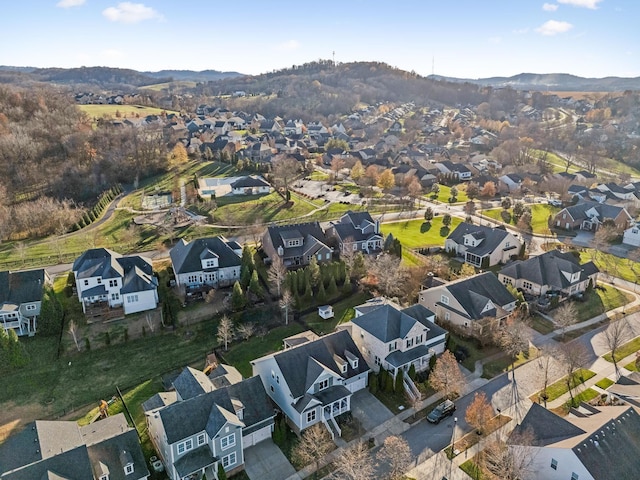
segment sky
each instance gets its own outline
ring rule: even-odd
[[[146,0],[122,2],[114,0],[2,0],[0,7],[0,66],[60,67],[103,66],[149,71],[168,69],[236,71],[245,74],[259,74],[316,60],[335,58],[336,62],[379,61],[423,75],[434,74],[462,78],[480,78],[528,73],[568,73],[585,77],[640,77],[640,0],[327,0],[318,1],[262,0],[224,1]]]

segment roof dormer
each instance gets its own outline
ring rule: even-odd
[[[219,264],[219,256],[208,248],[206,248],[200,253],[201,266],[203,270],[214,268],[218,268]]]
[[[358,357],[347,350],[345,350],[344,354],[352,368],[357,370],[359,362]]]
[[[348,362],[337,354],[333,354],[333,358],[337,365],[339,370],[343,374],[347,372]]]

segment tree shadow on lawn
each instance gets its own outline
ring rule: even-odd
[[[432,226],[431,222],[426,222],[422,223],[420,230],[421,233],[426,233],[430,230]]]
[[[446,226],[442,226],[440,230],[440,236],[442,237],[446,237],[448,236],[450,232],[450,228]]]

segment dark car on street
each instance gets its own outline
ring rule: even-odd
[[[437,424],[444,418],[448,416],[452,415],[456,408],[455,404],[450,400],[446,400],[440,404],[433,409],[427,416],[427,420],[432,423]]]

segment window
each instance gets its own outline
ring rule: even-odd
[[[389,352],[391,352],[395,350],[396,350],[396,342],[391,342],[389,345]]]
[[[329,380],[328,378],[323,380],[318,384],[318,390],[322,390],[328,388],[329,384]]]
[[[358,367],[358,359],[354,359],[356,360],[353,360],[352,364],[352,368],[357,369]]]
[[[177,451],[178,455],[180,455],[192,449],[193,449],[193,439],[189,439],[177,445]]]
[[[97,279],[97,284],[101,285],[100,284],[102,283],[102,279],[100,278]]]
[[[326,253],[326,258],[328,261],[331,257],[331,253],[329,252],[330,253]]]
[[[341,368],[342,373],[346,373],[347,371],[347,364],[343,364]]]
[[[221,438],[221,447],[224,451],[225,450],[235,445],[236,442],[235,437],[235,433],[233,433],[229,435]]]
[[[204,444],[206,440],[206,437],[204,433],[203,433],[199,435],[198,434],[197,441],[197,445],[200,446]]]
[[[357,243],[354,243],[353,246],[353,251],[356,251],[357,249]]]
[[[117,293],[112,293],[111,298],[113,300],[118,300],[119,298],[119,294]]]
[[[375,365],[379,366],[381,365],[381,361],[380,357],[376,356],[375,355],[374,360]]]
[[[505,244],[505,248],[511,247],[510,246],[510,242],[506,242]]]
[[[362,250],[366,250],[366,243],[363,243],[362,246]]]
[[[317,256],[317,260],[320,261],[322,260],[322,254],[318,254]]]
[[[135,295],[131,295],[127,296],[127,302],[129,303],[133,303],[138,302],[138,296],[136,293]]]
[[[310,423],[315,421],[316,419],[316,411],[314,410],[307,412],[307,423]]]
[[[99,480],[109,480],[109,476],[108,474],[104,474],[99,477]]]
[[[222,464],[225,469],[235,464],[237,460],[236,454],[237,453],[233,452],[228,455],[222,458]]]
[[[406,348],[411,348],[413,345],[413,338],[410,338],[406,340]]]
[[[270,389],[273,394],[274,391],[274,386],[272,385],[270,385]]]
[[[109,287],[117,287],[117,280],[110,280],[109,283]]]
[[[446,321],[450,320],[450,312],[445,312],[445,320],[448,320]]]
[[[134,465],[133,463],[129,463],[125,465],[124,469],[125,475],[128,475],[133,473],[134,471]]]
[[[423,337],[423,335],[421,334],[417,336],[415,340],[416,345],[422,343]]]
[[[84,280],[84,285],[87,286],[89,285],[89,281],[88,280]]]
[[[552,469],[557,470],[558,462],[557,460],[552,458],[551,463],[551,465],[550,465]]]
[[[577,480],[579,479],[579,475],[577,473],[573,472],[572,471],[571,480]]]
[[[441,295],[441,303],[445,305],[449,305],[449,297],[445,295]]]
[[[632,229],[632,233],[634,234],[638,234],[638,230],[636,229]]]
[[[26,310],[28,311],[32,311],[36,309],[36,306],[32,304],[28,304],[30,305],[26,305]]]
[[[276,381],[279,385],[279,375],[277,375],[276,377]]]

